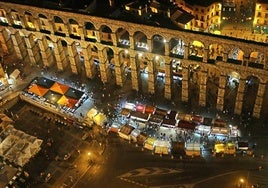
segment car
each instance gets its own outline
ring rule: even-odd
[[[86,131],[86,133],[84,133],[83,137],[82,135],[82,140],[86,140],[89,136],[89,135]]]

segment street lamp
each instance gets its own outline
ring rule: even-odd
[[[91,152],[89,152],[87,153],[88,157],[88,164],[89,166],[92,162],[91,156]]]

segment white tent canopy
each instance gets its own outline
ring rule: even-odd
[[[0,144],[0,156],[12,163],[21,167],[22,167],[42,148],[40,148],[43,141],[33,136],[27,134],[21,131],[15,129],[12,125],[8,125],[1,133],[1,135],[5,137],[1,143]]]

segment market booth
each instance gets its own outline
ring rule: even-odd
[[[88,111],[87,116],[87,117],[93,120],[94,116],[96,116],[98,112],[98,110],[94,108],[92,108]]]
[[[178,122],[174,119],[168,119],[164,118],[161,124],[162,127],[172,128],[176,127],[177,123]]]
[[[227,128],[226,127],[222,127],[212,126],[211,129],[211,135],[218,136],[226,136],[226,138],[229,134],[229,132]]]
[[[118,134],[121,138],[128,140],[131,140],[131,133],[134,129],[135,128],[129,125],[126,124],[122,126],[119,131]]]
[[[211,126],[205,125],[197,125],[195,129],[195,133],[197,133],[201,135],[209,135],[211,132]]]
[[[159,154],[163,154],[167,155],[169,154],[171,149],[171,145],[169,141],[163,140],[156,140],[154,143],[154,153]]]
[[[127,117],[127,119],[130,115],[131,110],[126,108],[122,108],[121,111],[121,115]]]
[[[148,137],[144,132],[141,132],[137,137],[137,144],[141,146],[143,146],[145,142]]]
[[[113,132],[111,133],[116,133],[117,134],[119,132],[121,125],[119,122],[113,122],[111,126],[109,127],[108,132],[108,133]]]
[[[145,111],[146,106],[142,104],[137,104],[135,108],[137,112],[139,112],[144,113]]]
[[[185,142],[173,141],[172,140],[171,147],[171,151],[172,155],[181,155],[179,156],[185,155]]]
[[[143,147],[149,150],[152,150],[153,152],[154,148],[154,144],[156,140],[156,139],[152,137],[149,137],[145,140],[144,145]]]
[[[187,156],[193,156],[191,157],[196,156],[201,156],[201,147],[200,143],[192,142],[188,142],[186,143],[185,144],[185,152]]]
[[[178,123],[178,128],[187,130],[194,131],[196,126],[196,123],[194,122],[192,122],[184,120],[180,120]]]
[[[140,129],[137,128],[133,130],[132,131],[130,135],[130,138],[132,141],[136,143],[137,141],[138,136],[142,133],[141,132]]]
[[[150,124],[159,126],[159,124],[160,126],[163,120],[163,116],[155,114],[153,114],[151,115],[150,116],[149,120],[148,120]]]
[[[130,114],[130,118],[133,120],[144,122],[147,122],[149,118],[150,115],[149,114],[145,114],[141,112],[135,111],[131,111]]]
[[[150,114],[154,114],[156,108],[152,106],[146,105],[144,113]]]
[[[102,113],[98,113],[97,115],[93,117],[93,120],[95,124],[102,126],[106,124],[107,123],[107,119],[106,115]]]

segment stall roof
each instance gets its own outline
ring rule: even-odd
[[[88,117],[91,119],[93,119],[95,115],[96,116],[98,114],[98,110],[94,108],[92,108],[88,111],[87,116]]]
[[[48,89],[51,88],[51,87],[54,83],[55,81],[42,77],[40,77],[39,79],[38,77],[37,84],[38,85],[44,87]]]
[[[180,120],[178,123],[178,127],[183,129],[194,130],[196,126],[196,123],[183,120]]]
[[[138,112],[144,113],[145,111],[146,106],[142,104],[137,104],[135,110],[136,108],[137,113]]]
[[[146,143],[151,145],[155,145],[154,144],[156,140],[156,139],[152,137],[148,137],[146,140]]]
[[[93,117],[93,121],[98,125],[102,125],[101,126],[105,123],[107,122],[107,118],[105,114],[101,113],[98,113],[97,115]]]
[[[149,122],[151,123],[160,124],[163,120],[164,116],[155,114],[151,114],[153,115],[150,115]]]
[[[70,108],[74,108],[75,104],[79,101],[78,100],[70,98],[67,97],[63,95],[57,102],[58,104],[69,107]]]
[[[175,127],[177,123],[178,122],[174,119],[168,119],[164,118],[161,124],[161,126],[168,127]]]
[[[203,121],[203,117],[200,115],[193,115],[192,117],[192,121],[199,123],[202,123]]]
[[[146,105],[145,109],[145,113],[150,114],[154,114],[154,113],[156,109],[154,106],[152,106]]]
[[[166,116],[168,112],[168,111],[160,108],[156,108],[154,114]]]
[[[58,93],[63,94],[67,93],[66,92],[69,88],[69,86],[56,82],[55,82],[50,89],[51,90]]]
[[[46,88],[44,88],[36,84],[33,84],[28,90],[28,92],[35,93],[33,94],[37,95],[41,97],[45,95],[48,91],[48,89]]]
[[[148,121],[149,115],[150,114],[146,114],[139,112],[135,111],[131,111],[130,114],[130,118],[134,120],[147,121]]]
[[[227,124],[225,120],[221,119],[215,119],[213,123],[214,126],[221,127],[225,127]]]
[[[135,104],[133,103],[126,102],[124,106],[125,109],[134,110],[135,110]]]
[[[203,125],[206,125],[211,126],[212,125],[212,121],[213,119],[208,117],[204,117],[203,120]]]
[[[84,92],[78,90],[73,88],[68,88],[68,89],[65,93],[66,96],[71,98],[78,99],[79,99],[83,96]]]
[[[154,143],[155,146],[166,147],[170,147],[170,142],[165,140],[156,140]]]
[[[131,110],[126,108],[122,108],[121,111],[121,115],[123,115],[127,117],[130,115]]]
[[[127,124],[126,124],[121,127],[119,132],[120,132],[126,135],[130,135],[130,134],[134,129],[135,128]]]
[[[173,110],[172,110],[167,114],[167,118],[170,119],[175,119],[177,114],[177,112]]]

